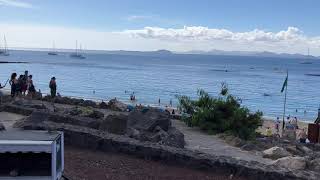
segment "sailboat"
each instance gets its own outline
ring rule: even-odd
[[[53,41],[53,46],[52,51],[48,52],[48,55],[58,55],[58,53],[55,48],[55,44]]]
[[[310,50],[308,47],[308,53],[307,60],[300,62],[300,64],[312,64],[312,61],[310,61]]]
[[[4,48],[2,49],[0,49],[0,55],[5,56],[9,56],[10,55],[8,50],[6,38],[4,35]]]
[[[78,43],[76,40],[76,47],[75,52],[70,54],[71,59],[72,58],[85,59],[86,57],[82,54],[81,53],[82,49],[81,51],[81,46],[80,44],[80,49],[78,49]]]

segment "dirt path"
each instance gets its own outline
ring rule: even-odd
[[[260,157],[262,156],[251,152],[241,150],[240,148],[234,147],[229,145],[222,140],[218,138],[219,137],[213,135],[209,135],[203,132],[202,132],[197,128],[192,128],[185,125],[186,124],[181,121],[177,120],[172,120],[172,124],[178,129],[185,135],[186,146],[185,147],[192,150],[197,150],[205,153],[222,156],[230,156],[234,158],[250,161],[255,161],[267,164],[271,164],[271,160]]]
[[[65,147],[65,176],[73,180],[144,180],[222,180],[229,179],[230,174],[221,174],[191,169],[184,167],[171,166],[158,162],[147,160],[139,159],[128,155],[108,153],[96,151],[82,149],[70,147]],[[246,178],[233,177],[234,180],[241,180]]]

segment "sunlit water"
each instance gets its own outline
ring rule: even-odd
[[[320,73],[320,61],[313,60],[313,64],[300,64],[306,59],[293,59],[250,57],[192,55],[168,55],[140,56],[97,54],[90,53],[86,54],[86,59],[71,59],[68,53],[61,53],[57,56],[50,56],[45,52],[19,51],[11,51],[11,55],[6,57],[0,55],[0,61],[26,61],[30,64],[0,64],[0,80],[3,84],[9,77],[12,72],[23,73],[26,69],[33,75],[36,88],[44,92],[49,92],[48,84],[51,77],[56,76],[58,85],[58,91],[61,95],[90,98],[98,100],[107,100],[114,97],[127,101],[131,92],[135,92],[137,103],[156,105],[160,97],[162,105],[169,104],[170,98],[176,106],[176,95],[188,95],[195,98],[197,94],[197,89],[201,88],[213,95],[217,95],[222,81],[227,83],[231,93],[240,97],[243,104],[253,111],[259,110],[263,111],[264,115],[273,117],[282,116],[284,96],[280,91],[286,75],[286,69],[289,69],[289,81],[287,103],[287,115],[295,116],[305,120],[315,120],[320,101],[320,77],[314,76],[306,76],[305,73]],[[11,88],[7,85],[7,89]]]

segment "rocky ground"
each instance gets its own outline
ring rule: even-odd
[[[65,152],[65,176],[72,180],[140,180],[144,179],[149,180],[224,180],[232,177],[232,179],[241,180],[246,178],[240,177],[233,177],[228,174],[223,174],[211,173],[207,171],[203,171],[169,165],[158,162],[148,160],[138,159],[128,155],[109,153],[104,153],[97,151],[87,150],[71,147],[66,147]]]
[[[316,145],[302,145],[298,143],[281,139],[268,138],[263,136],[259,137],[254,141],[244,141],[234,137],[224,136],[213,136],[205,134],[198,129],[188,127],[182,122],[178,120],[171,120],[168,114],[157,109],[140,107],[137,108],[131,112],[126,111],[128,107],[124,104],[115,100],[108,103],[97,103],[90,101],[63,98],[54,104],[47,99],[18,102],[9,102],[6,106],[2,106],[0,110],[0,120],[8,130],[18,119],[23,118],[23,120],[15,124],[15,127],[27,129],[46,129],[50,127],[63,127],[63,124],[68,124],[81,129],[81,127],[99,132],[104,132],[118,135],[118,136],[145,142],[174,147],[216,156],[227,157],[245,164],[251,164],[271,165],[276,167],[288,169],[290,171],[301,171],[301,174],[310,173],[316,176],[320,169],[320,147]],[[143,164],[138,166],[140,169],[131,168],[130,159],[125,160],[124,155],[106,154],[105,160],[96,158],[103,155],[105,153],[69,147],[66,152],[66,166],[67,167],[66,173],[77,179],[92,179],[87,175],[91,174],[98,178],[113,177],[113,176],[125,179],[130,175],[134,178],[140,175],[146,179],[194,179],[198,177],[193,177],[184,171],[189,171],[199,175],[201,179],[211,178],[215,177],[220,178],[229,177],[228,173],[220,175],[213,175],[207,174],[201,171],[186,170],[181,167],[172,167],[176,171],[170,171],[168,167],[161,164],[154,164],[155,170],[150,172],[145,169],[149,163],[149,167],[156,162],[146,162],[139,159],[131,160]],[[124,173],[124,176],[119,176],[117,168],[127,168],[128,173]],[[112,161],[108,164],[107,159],[111,157],[116,157],[112,165]],[[120,165],[114,162],[122,159],[124,163]],[[17,115],[7,112],[15,112],[26,116]],[[165,173],[156,173],[159,172],[166,172],[171,176],[164,176]],[[96,159],[96,160],[85,163],[88,159]]]

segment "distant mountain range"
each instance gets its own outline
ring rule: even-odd
[[[236,56],[244,56],[265,57],[287,58],[308,59],[320,59],[320,56],[315,56],[299,54],[280,53],[276,53],[265,51],[261,52],[253,51],[225,51],[221,50],[201,51],[195,51],[177,52],[173,52],[168,50],[146,51],[138,51],[116,50],[111,50],[113,51],[105,50],[83,50],[83,52],[88,53],[110,54],[125,55],[147,56],[155,56],[178,54],[186,54],[207,55],[215,55]],[[50,49],[44,48],[38,49],[24,48],[20,48],[16,50],[43,51],[50,51]],[[71,49],[57,49],[58,52],[72,52],[75,50]]]
[[[191,51],[183,52],[183,54],[193,54],[212,55],[221,55],[240,56],[247,56],[266,57],[272,57],[289,58],[310,59],[320,59],[320,57],[308,55],[298,54],[280,53],[276,53],[265,51],[261,52],[253,51],[230,51],[216,50],[213,50],[209,51]]]

